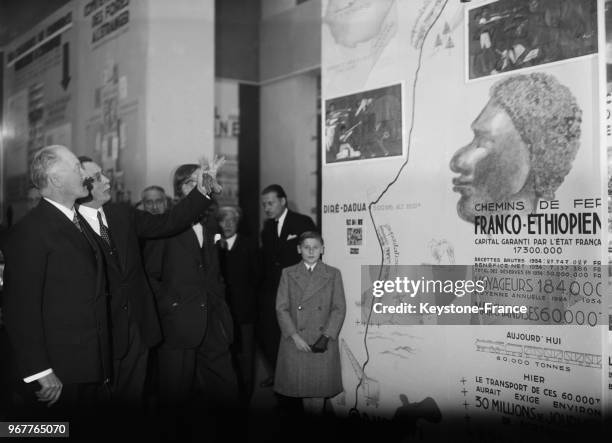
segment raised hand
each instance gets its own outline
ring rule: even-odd
[[[223,190],[222,186],[218,183],[217,178],[218,171],[219,171],[225,162],[225,158],[223,156],[219,157],[216,154],[211,165],[208,160],[204,157],[200,159],[200,166],[202,171],[203,179],[203,184],[208,191],[216,194],[220,194]]]
[[[225,157],[215,155],[211,166],[209,161],[203,156],[200,160],[200,165],[205,173],[207,173],[212,176],[212,178],[216,180],[218,172],[225,163]]]

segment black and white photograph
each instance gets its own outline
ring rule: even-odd
[[[0,0],[0,442],[34,438],[91,443],[422,443],[605,442],[612,436],[612,304],[610,297],[612,242],[612,62],[612,0]]]
[[[325,158],[327,164],[340,162],[402,156],[402,113],[401,84],[389,86],[327,100],[325,106]]]
[[[561,61],[596,53],[598,48],[597,0],[500,0],[469,9],[466,24],[467,28],[468,78],[475,79],[509,71]]]
[[[362,228],[360,227],[356,227],[352,228],[347,228],[347,245],[350,246],[361,246],[363,237]]]

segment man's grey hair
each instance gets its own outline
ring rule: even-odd
[[[45,189],[48,185],[48,175],[49,171],[60,159],[58,151],[62,149],[68,149],[64,146],[60,145],[52,145],[43,148],[36,152],[33,158],[30,168],[30,172],[32,184],[39,190]]]
[[[157,191],[161,193],[165,196],[166,196],[165,190],[163,187],[156,185],[152,185],[147,187],[141,192],[141,199],[144,198],[144,194],[149,191],[153,191],[151,190]]]
[[[240,208],[235,206],[223,206],[218,209],[217,218],[219,222],[228,217],[234,217],[238,222],[242,216],[242,212]]]

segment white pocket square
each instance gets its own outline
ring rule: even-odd
[[[298,237],[296,236],[298,235],[293,234],[289,234],[287,237],[287,241],[291,240]]]

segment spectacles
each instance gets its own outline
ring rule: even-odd
[[[91,176],[91,180],[92,179],[97,182],[101,182],[104,176],[101,172],[97,172]]]

